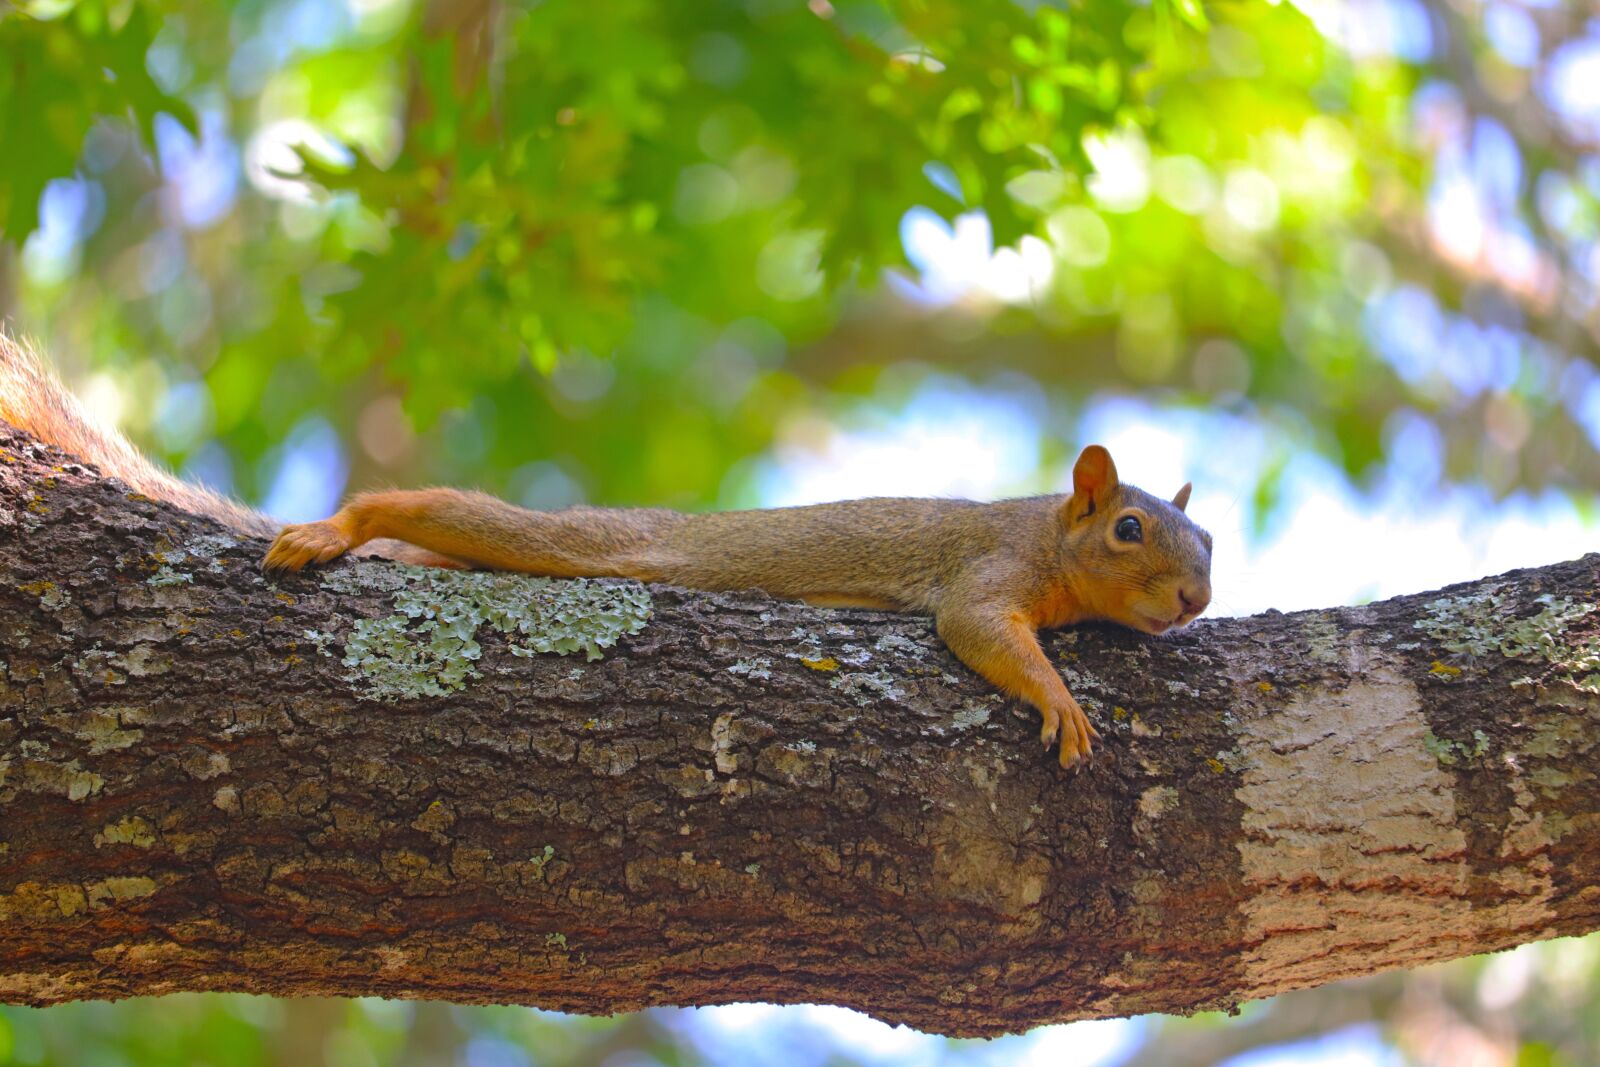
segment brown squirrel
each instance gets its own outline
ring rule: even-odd
[[[0,337],[0,417],[101,467],[145,494],[208,516],[247,534],[277,535],[263,562],[269,572],[295,571],[363,547],[373,555],[439,566],[492,568],[555,577],[623,577],[708,590],[753,589],[826,607],[854,607],[933,614],[939,635],[962,661],[1003,690],[1026,699],[1043,714],[1043,743],[1060,738],[1060,763],[1067,767],[1088,756],[1097,733],[1038,644],[1037,629],[1104,619],[1155,635],[1191,621],[1209,605],[1211,537],[1183,514],[1192,488],[1186,483],[1170,503],[1119,481],[1112,458],[1102,446],[1088,445],[1075,462],[1072,493],[984,503],[950,499],[876,498],[785,508],[690,514],[663,509],[574,507],[556,511],[529,511],[482,493],[444,488],[360,493],[328,520],[283,526],[234,502],[179,481],[147,460],[116,432],[98,427],[24,350]]]

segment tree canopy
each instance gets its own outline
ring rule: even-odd
[[[1578,7],[1409,0],[1378,4],[1086,0],[1076,3],[728,0],[690,4],[466,3],[40,1],[0,13],[0,143],[14,147],[0,176],[0,234],[15,252],[0,304],[74,371],[97,369],[157,403],[124,415],[137,435],[178,465],[260,497],[291,443],[333,434],[349,444],[354,477],[470,481],[538,503],[580,498],[698,506],[750,502],[749,464],[796,418],[905,388],[907,362],[981,380],[1009,369],[1041,385],[1061,444],[1040,457],[1047,467],[1072,449],[1072,412],[1091,393],[1129,390],[1261,420],[1294,447],[1316,448],[1361,478],[1398,438],[1440,479],[1482,481],[1493,490],[1593,482],[1600,434],[1595,241],[1600,232],[1596,39]]]

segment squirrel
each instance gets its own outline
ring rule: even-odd
[[[707,590],[754,589],[816,605],[931,614],[938,634],[961,661],[1001,689],[1030,703],[1042,714],[1041,742],[1059,742],[1059,763],[1068,768],[1087,758],[1099,735],[1038,643],[1037,630],[1090,620],[1106,620],[1154,635],[1189,623],[1209,605],[1212,537],[1184,514],[1192,488],[1186,483],[1169,502],[1120,481],[1110,453],[1100,445],[1085,446],[1074,465],[1072,492],[985,503],[954,499],[871,498],[793,507],[693,514],[664,509],[575,507],[547,512],[525,509],[480,492],[443,488],[370,492],[357,495],[326,520],[283,526],[233,501],[180,481],[150,462],[117,432],[96,426],[72,397],[19,346],[0,336],[0,417],[95,464],[147,495],[215,519],[245,534],[276,537],[262,563],[269,573],[295,571],[354,551],[433,566],[514,571],[552,577],[620,577]]]

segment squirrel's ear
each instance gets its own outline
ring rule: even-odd
[[[1186,506],[1189,501],[1192,489],[1192,483],[1186,483],[1177,493],[1172,500],[1172,504],[1180,511],[1186,511]]]
[[[1106,503],[1119,484],[1116,468],[1108,451],[1100,445],[1089,445],[1082,452],[1076,461],[1073,473],[1074,490],[1072,500],[1072,514],[1069,518],[1085,518]]]

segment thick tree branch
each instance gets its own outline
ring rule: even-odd
[[[944,1034],[993,1034],[1064,1019],[1194,1009],[1600,927],[1600,782],[1589,768],[1600,731],[1600,556],[1359,608],[1205,622],[1160,640],[1093,626],[1052,636],[1046,646],[1107,737],[1100,759],[1080,775],[1063,774],[1037,744],[1035,714],[999,697],[946,653],[926,619],[615,583],[558,583],[350,562],[273,583],[255,568],[264,546],[147,500],[0,425],[0,999],[34,1004],[192,989],[512,1001],[583,1013],[744,1000],[835,1002]],[[600,660],[537,650],[607,642]]]

